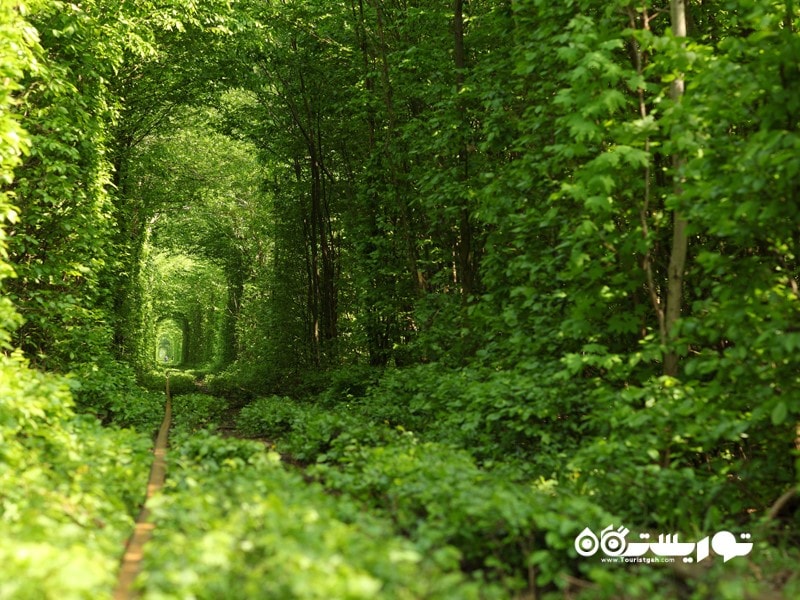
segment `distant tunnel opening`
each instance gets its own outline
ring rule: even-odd
[[[143,268],[143,316],[144,332],[143,357],[146,369],[165,367],[211,371],[217,370],[231,360],[225,353],[228,330],[236,326],[235,320],[226,318],[230,294],[227,278],[219,266],[201,257],[155,249],[151,246],[147,248],[147,261]]]
[[[172,367],[178,367],[183,365],[185,361],[185,351],[188,346],[187,341],[187,330],[185,322],[180,322],[174,318],[164,318],[157,324],[155,338],[156,342],[154,359],[156,364]]]

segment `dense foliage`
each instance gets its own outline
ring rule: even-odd
[[[3,573],[0,597],[95,596],[109,590],[116,551],[136,509],[149,436],[160,419],[164,366],[193,369],[173,376],[177,421],[172,481],[154,508],[160,525],[142,586],[153,597],[222,596],[239,584],[289,597],[499,597],[566,593],[742,597],[797,592],[800,455],[800,278],[798,224],[800,220],[800,8],[790,1],[498,0],[391,2],[383,0],[206,0],[0,1],[0,521]],[[599,529],[611,522],[638,529],[700,536],[718,530],[753,531],[759,541],[751,556],[708,568],[617,571],[579,557],[571,541],[585,527]],[[239,434],[268,438],[303,477],[254,444],[208,433],[244,405],[235,423]]]
[[[170,469],[176,474],[154,508],[157,527],[140,584],[150,598],[210,598],[229,597],[234,589],[237,597],[326,598],[503,598],[499,589],[483,588],[467,581],[452,558],[445,553],[430,555],[393,532],[391,525],[382,518],[366,515],[350,499],[330,497],[318,486],[306,484],[299,474],[287,471],[276,454],[257,442],[221,438],[200,427],[209,423],[221,404],[214,398],[197,394],[175,397],[175,426]],[[178,546],[187,552],[174,552]]]
[[[345,396],[333,408],[330,395],[319,399],[327,408],[279,397],[262,398],[243,409],[238,419],[240,431],[274,440],[278,451],[302,458],[308,475],[339,497],[344,497],[389,520],[396,531],[409,538],[427,555],[450,556],[486,589],[499,584],[504,590],[504,597],[525,597],[525,593],[558,599],[565,594],[588,598],[644,597],[649,598],[743,598],[768,596],[781,588],[786,597],[791,597],[799,582],[791,576],[796,558],[784,548],[775,548],[765,541],[757,546],[765,569],[757,578],[747,574],[747,564],[714,564],[697,571],[674,566],[643,571],[644,567],[626,572],[595,561],[578,562],[572,551],[575,535],[588,523],[610,523],[634,516],[638,497],[645,489],[627,490],[627,504],[613,514],[602,509],[600,490],[587,495],[585,487],[567,479],[548,478],[538,473],[552,467],[545,459],[568,455],[549,448],[543,464],[531,464],[510,454],[476,457],[473,430],[443,427],[425,414],[423,398],[411,403],[412,415],[388,402],[386,386],[363,397]],[[706,524],[697,524],[695,532],[706,531]],[[621,493],[614,489],[611,498],[620,498]]]

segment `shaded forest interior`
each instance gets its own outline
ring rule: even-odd
[[[174,422],[168,482],[151,510],[156,528],[138,589],[155,598],[800,598],[800,359],[800,7],[771,0],[563,0],[281,0],[85,0],[0,0],[0,538],[0,598],[96,598],[110,595],[119,558],[142,499],[153,433],[162,419],[164,369],[174,370]],[[663,565],[608,565],[599,557],[625,558],[605,543],[588,550],[576,541],[587,528],[598,535],[608,525],[621,532],[675,534],[690,542],[722,531],[753,542],[751,551]]]

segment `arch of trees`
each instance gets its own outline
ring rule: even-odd
[[[170,357],[169,363],[185,367],[221,368],[230,362],[230,336],[225,334],[230,323],[228,303],[229,295],[225,279],[220,269],[204,261],[193,258],[184,254],[151,250],[147,253],[149,258],[141,271],[144,283],[141,293],[143,299],[140,316],[143,330],[140,335],[138,353],[142,358],[139,368],[145,370],[152,368],[154,355],[164,361],[159,349],[164,339],[170,339],[169,344],[175,351]]]
[[[8,190],[24,219],[6,219],[8,255],[17,275],[3,286],[25,321],[10,336],[38,366],[56,370],[123,359],[141,367],[149,363],[156,320],[179,309],[188,322],[186,361],[229,364],[278,385],[308,371],[361,361],[378,366],[432,362],[516,370],[523,364],[558,381],[574,378],[597,382],[601,405],[629,387],[662,395],[661,375],[679,379],[699,415],[728,414],[729,425],[699,435],[705,448],[737,442],[746,429],[788,462],[798,407],[789,390],[796,390],[797,234],[795,9],[791,4],[746,2],[734,10],[694,6],[681,18],[688,29],[671,28],[659,2],[569,3],[548,8],[535,1],[455,3],[418,10],[377,2],[189,3],[179,23],[170,10],[146,15],[138,2],[117,6],[104,23],[117,45],[100,44],[92,29],[104,0],[81,5],[41,2],[27,17],[39,32],[40,63],[15,75],[24,90],[15,108],[30,136]],[[728,89],[739,89],[737,103],[727,103]]]
[[[459,432],[490,461],[511,454],[541,466],[540,476],[650,526],[742,521],[797,485],[800,444],[800,235],[800,15],[794,2],[643,0],[391,2],[384,0],[219,0],[119,1],[0,0],[3,18],[15,25],[0,32],[0,198],[0,370],[34,382],[38,373],[68,373],[81,383],[71,392],[48,378],[58,398],[74,397],[80,409],[102,415],[117,406],[135,371],[148,371],[161,350],[180,348],[180,365],[213,367],[222,382],[259,393],[287,391],[332,370],[369,366],[388,374],[373,392]],[[629,506],[631,485],[642,505]]]
[[[192,346],[188,328],[188,323],[186,318],[182,313],[158,319],[155,331],[156,343],[153,354],[154,364],[160,364],[168,366],[181,366],[187,362],[188,348]]]

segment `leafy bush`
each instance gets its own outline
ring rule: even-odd
[[[169,375],[169,388],[172,395],[185,394],[191,393],[197,391],[197,387],[195,378],[193,374],[188,372],[170,370]]]
[[[176,437],[170,457],[170,478],[163,495],[152,501],[153,517],[157,525],[138,584],[149,598],[193,597],[198,598],[326,598],[349,599],[374,598],[502,598],[500,590],[468,581],[457,569],[442,567],[407,540],[393,534],[388,522],[362,514],[348,499],[329,496],[318,486],[306,484],[300,475],[288,472],[280,465],[277,455],[266,451],[259,443],[221,438],[205,433],[196,433],[191,437]]]
[[[708,398],[702,390],[687,384],[679,385],[672,378],[660,378],[641,386],[630,386],[621,390],[599,383],[587,397],[594,409],[584,417],[588,431],[593,432],[565,463],[585,494],[591,494],[603,507],[644,525],[688,532],[737,526],[752,519],[751,514],[764,514],[775,499],[774,488],[785,489],[795,484],[792,453],[785,450],[791,442],[791,435],[776,436],[773,430],[771,439],[753,431],[772,428],[737,411],[722,398]],[[750,437],[761,441],[757,446]],[[630,502],[630,494],[638,499]]]
[[[776,548],[766,541],[754,543],[753,555],[759,558],[748,560],[737,559],[727,563],[719,559],[704,567],[686,568],[677,567],[629,568],[624,569],[610,568],[608,564],[594,564],[585,569],[585,578],[594,583],[588,584],[584,581],[582,587],[575,586],[573,597],[583,600],[617,600],[621,598],[644,598],[656,600],[671,600],[675,598],[685,598],[689,600],[704,600],[710,598],[726,600],[746,600],[769,598],[792,600],[800,595],[800,578],[797,573],[797,553]]]
[[[312,464],[305,472],[341,497],[350,498],[369,512],[390,520],[396,532],[407,536],[426,553],[447,552],[465,571],[503,585],[509,595],[536,587],[544,595],[578,594],[576,575],[590,582],[586,597],[674,597],[687,589],[690,598],[714,596],[740,598],[724,575],[727,566],[715,563],[684,581],[681,572],[668,569],[609,576],[608,567],[578,557],[573,546],[576,535],[586,526],[622,522],[633,528],[681,531],[689,536],[722,529],[742,529],[758,490],[744,494],[730,474],[746,472],[736,453],[745,431],[734,413],[701,418],[715,405],[699,401],[697,392],[670,379],[654,380],[650,386],[620,390],[589,379],[569,381],[555,367],[514,371],[470,369],[448,370],[433,364],[391,371],[362,398],[340,402],[325,411],[317,403],[277,397],[262,399],[243,409],[239,424],[274,441],[277,448]],[[761,545],[770,558],[739,566],[737,578],[767,559],[770,577],[749,586],[751,597],[781,587],[795,551],[769,548],[766,542]],[[708,462],[702,470],[695,467],[699,456]],[[791,483],[791,464],[783,475]],[[764,531],[756,522],[746,527]]]
[[[570,561],[567,550],[587,519],[599,520],[608,518],[597,505],[558,488],[555,482],[542,480],[536,483],[514,483],[503,473],[495,473],[479,468],[470,454],[462,450],[432,442],[419,442],[413,434],[407,433],[398,436],[393,443],[375,448],[351,443],[338,461],[317,464],[310,470],[326,487],[348,495],[391,519],[399,531],[409,536],[427,553],[451,546],[457,548],[459,561],[465,570],[479,574],[494,582],[502,582],[511,594],[527,588],[536,580],[538,585],[552,584],[566,571]]]
[[[211,394],[224,396],[235,403],[243,404],[254,397],[263,394],[271,387],[268,375],[264,373],[258,368],[252,365],[248,365],[237,362],[230,365],[224,370],[218,373],[210,374],[205,377],[205,384],[207,389]]]
[[[288,432],[293,428],[298,406],[296,402],[286,397],[273,396],[266,398],[260,398],[242,409],[237,420],[237,428],[246,435],[255,436],[273,437]]]
[[[77,410],[81,412],[96,415],[104,424],[112,423],[120,427],[132,427],[144,433],[151,434],[158,428],[163,418],[164,405],[165,404],[163,374],[159,385],[150,385],[143,388],[138,385],[133,370],[129,367],[113,359],[99,360],[95,362],[76,363],[71,370],[73,378],[73,393]],[[145,384],[154,382],[140,379]]]
[[[465,569],[494,582],[502,582],[509,591],[518,591],[529,585],[529,577],[537,577],[540,584],[551,584],[567,567],[566,556],[549,554],[542,549],[551,545],[564,551],[584,525],[579,517],[595,514],[599,521],[602,513],[595,505],[566,493],[557,497],[543,478],[538,485],[514,482],[526,480],[526,472],[509,465],[492,472],[480,468],[470,452],[440,443],[420,441],[415,434],[376,420],[369,410],[374,404],[342,403],[327,411],[315,405],[281,397],[259,399],[242,410],[237,423],[241,431],[252,435],[265,436],[274,441],[277,449],[303,461],[318,463],[307,470],[328,488],[348,497],[391,520],[396,531],[411,538],[426,554],[443,553]]]
[[[237,428],[244,434],[257,437],[263,437],[277,443],[278,449],[301,461],[314,461],[327,452],[337,456],[350,440],[376,444],[389,438],[392,432],[384,425],[371,422],[358,415],[361,405],[357,403],[343,403],[330,410],[325,410],[316,405],[297,401],[287,397],[274,396],[260,399],[242,409],[237,420]]]
[[[173,396],[172,400],[173,414],[173,425],[177,428],[188,430],[196,430],[219,422],[227,410],[228,406],[225,400],[211,395],[196,393]]]
[[[121,427],[132,427],[144,433],[150,434],[157,430],[163,419],[165,404],[165,395],[162,393],[139,390],[119,395],[113,407],[113,423]]]
[[[559,468],[556,460],[577,448],[581,438],[588,433],[585,417],[589,406],[580,387],[573,382],[563,380],[558,365],[532,361],[512,370],[472,366],[467,368],[449,369],[433,364],[388,372],[363,401],[363,411],[373,420],[392,424],[417,432],[426,439],[451,443],[467,449],[482,460],[528,460],[533,453],[537,455],[540,473],[548,477]],[[550,456],[555,462],[549,466],[543,463]]]
[[[183,394],[197,391],[196,379],[194,374],[189,371],[182,371],[171,369],[167,372],[160,370],[154,370],[138,374],[138,382],[147,389],[154,391],[164,391],[166,386],[166,374],[169,373],[170,387],[171,394]]]
[[[165,372],[160,370],[150,370],[152,371],[142,372],[138,374],[137,380],[140,386],[152,391],[165,391]]]
[[[74,415],[69,381],[32,370],[19,357],[0,354],[0,487],[3,491],[0,514],[0,598],[96,598],[110,594],[122,547],[131,530],[135,513],[142,498],[150,458],[148,437],[129,430],[102,428],[94,417]]]
[[[322,392],[317,395],[315,402],[326,407],[334,407],[343,402],[349,402],[364,397],[371,388],[378,382],[383,371],[366,365],[352,365],[332,371],[329,375],[329,383]]]

